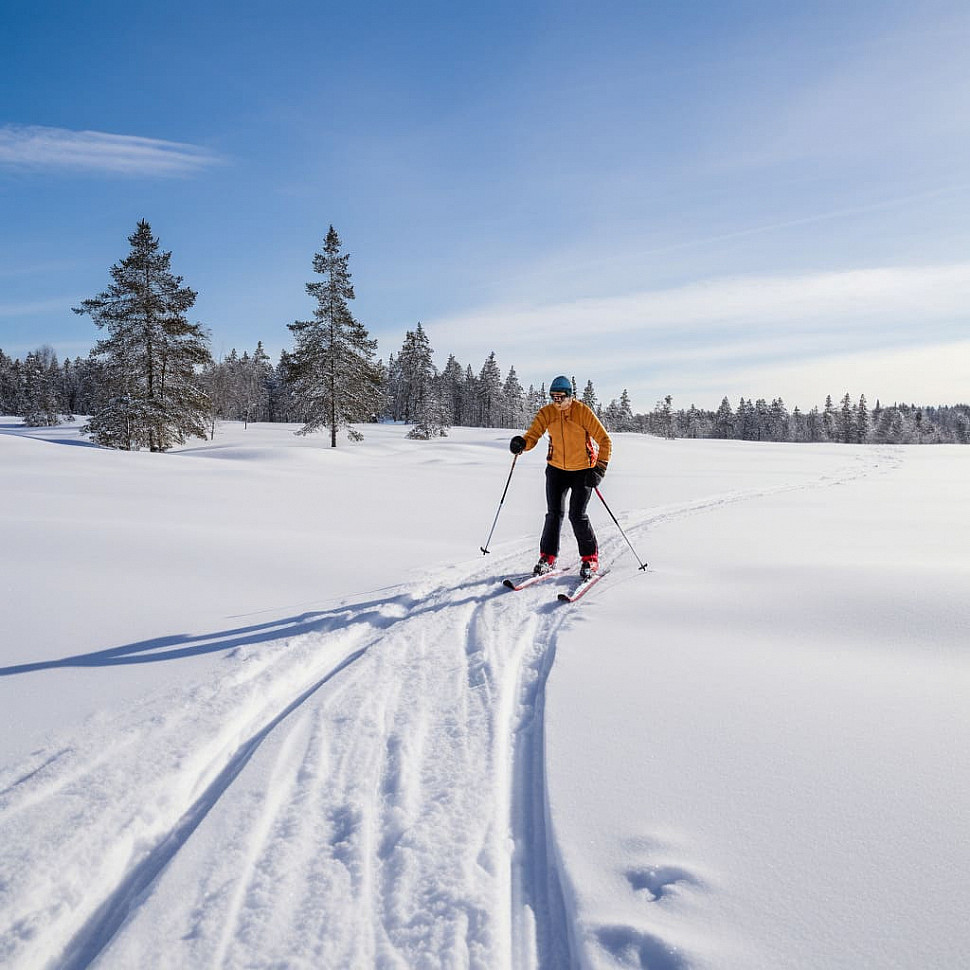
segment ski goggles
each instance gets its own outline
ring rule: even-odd
[[[550,392],[550,397],[553,402],[559,403],[566,399],[570,396],[567,392],[556,391],[554,392]]]

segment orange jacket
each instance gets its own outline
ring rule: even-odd
[[[533,449],[544,433],[549,432],[547,462],[555,467],[568,471],[582,470],[590,467],[597,461],[604,465],[610,460],[612,446],[611,438],[593,411],[579,400],[572,399],[571,407],[561,412],[556,405],[551,403],[541,408],[524,436],[526,442],[525,451]],[[597,445],[600,451],[595,458]]]

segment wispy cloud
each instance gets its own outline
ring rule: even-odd
[[[907,373],[907,355],[933,347],[932,370],[923,370],[927,400],[966,383],[966,369],[948,349],[965,337],[970,311],[970,262],[920,267],[889,267],[794,276],[717,278],[679,287],[601,299],[589,299],[530,306],[495,306],[454,317],[425,321],[433,343],[475,366],[493,349],[504,367],[514,364],[524,380],[546,380],[560,370],[603,385],[605,395],[618,392],[604,385],[623,382],[642,404],[665,392],[697,397],[697,404],[716,405],[721,393],[802,398],[812,378],[818,394],[845,385],[850,367],[871,379],[867,393],[904,397],[917,382]],[[926,362],[914,355],[915,372]]]
[[[21,302],[0,302],[0,319],[7,318],[16,318],[47,313],[54,311],[69,311],[72,306],[77,305],[78,297],[59,297]]]
[[[121,135],[95,131],[76,131],[51,127],[6,125],[0,128],[0,166],[29,170],[84,171],[150,177],[179,177],[193,174],[220,161],[218,156],[206,149],[194,145],[130,135]]]
[[[752,331],[768,326],[785,331],[808,328],[813,332],[870,330],[874,325],[911,327],[916,319],[922,327],[932,322],[967,318],[970,301],[970,262],[937,266],[876,268],[793,276],[756,276],[719,278],[678,287],[605,298],[584,299],[533,306],[515,305],[495,306],[432,322],[440,343],[515,344],[539,344],[571,339],[634,334],[667,336],[691,328],[698,332],[720,331],[736,336],[750,336]]]

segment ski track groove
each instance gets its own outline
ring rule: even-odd
[[[513,966],[557,970],[578,965],[549,816],[544,749],[545,694],[561,631],[578,607],[555,603],[556,582],[513,593],[500,588],[495,569],[521,563],[523,545],[468,569],[458,584],[415,583],[384,603],[345,604],[324,614],[317,630],[284,642],[312,658],[335,643],[333,659],[292,682],[288,697],[272,697],[240,741],[236,722],[210,740],[208,752],[184,754],[183,805],[172,824],[147,836],[152,844],[112,878],[110,865],[102,873],[102,898],[83,914],[81,902],[54,907],[38,934],[31,926],[43,917],[26,906],[9,933],[0,932],[0,962],[11,955],[15,966],[56,966],[65,970],[125,965],[125,932],[198,829],[215,813],[242,791],[240,777],[266,746],[277,753],[263,783],[257,782],[246,812],[234,809],[240,849],[231,872],[208,860],[201,884],[216,886],[193,910],[203,927],[212,907],[223,907],[204,963],[213,967],[272,962],[294,945],[316,965],[359,967]],[[83,744],[35,752],[0,794],[0,831],[27,809],[58,801],[126,749],[149,746],[158,729],[178,736],[210,697],[204,690],[181,697],[190,704],[180,717],[155,714],[150,700],[142,706],[152,731],[137,724],[85,759]],[[634,534],[671,520],[792,491],[842,484],[898,466],[902,459],[888,448],[854,460],[847,471],[806,482],[747,489],[624,516],[626,532]],[[254,668],[236,674],[235,689],[293,675],[289,649],[234,651]],[[601,543],[601,558],[611,569],[628,551],[622,537],[611,533]],[[344,926],[328,916],[327,905],[350,898],[334,911],[353,916]],[[142,966],[174,966],[157,952]],[[35,934],[48,940],[39,954],[27,945]],[[465,882],[442,878],[456,870]]]

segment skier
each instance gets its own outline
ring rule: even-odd
[[[546,474],[547,509],[540,544],[540,558],[533,571],[537,576],[553,570],[558,557],[566,491],[570,491],[569,517],[578,545],[581,558],[580,578],[584,581],[590,579],[598,568],[598,544],[586,511],[593,489],[599,485],[606,472],[612,449],[611,438],[593,411],[585,404],[573,398],[571,381],[566,376],[557,376],[550,385],[551,403],[541,408],[524,436],[516,435],[510,440],[510,450],[516,455],[534,448],[544,433],[549,435]]]

